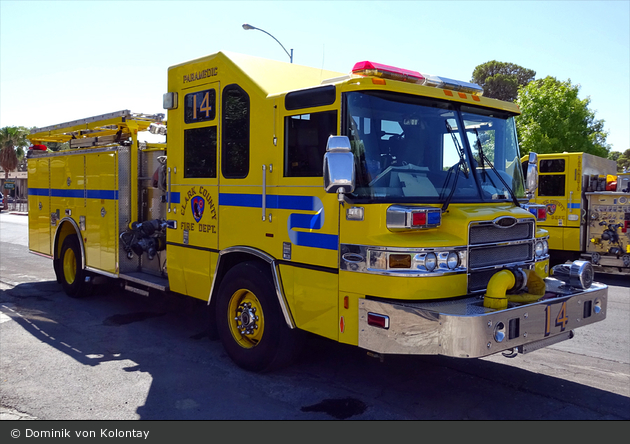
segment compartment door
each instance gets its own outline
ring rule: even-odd
[[[51,232],[50,187],[50,158],[33,158],[28,160],[28,172],[29,182],[28,186],[29,234],[29,249],[33,251],[48,255],[52,255],[51,242]]]

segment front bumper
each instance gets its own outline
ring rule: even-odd
[[[506,310],[495,310],[483,307],[483,297],[469,297],[462,299],[431,302],[415,302],[361,299],[359,306],[359,347],[381,354],[434,354],[467,358],[482,357],[506,350],[516,350],[525,353],[571,338],[574,329],[604,320],[606,316],[608,288],[605,284],[593,283],[589,289],[583,290],[567,287],[564,282],[548,277],[545,281],[547,293],[542,301],[524,305],[510,304]],[[370,313],[389,317],[388,329],[368,324],[368,317]]]

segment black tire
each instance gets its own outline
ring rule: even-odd
[[[222,281],[217,296],[216,323],[220,339],[230,358],[241,368],[255,372],[269,372],[289,365],[298,354],[300,332],[288,328],[278,302],[275,289],[271,279],[269,266],[253,262],[246,262],[237,265],[228,271]],[[240,333],[243,328],[244,333]]]
[[[86,283],[86,277],[90,277],[88,273],[82,266],[82,257],[80,245],[76,235],[69,235],[64,239],[61,250],[57,269],[58,277],[67,295],[74,298],[81,298],[90,295],[92,291],[92,286],[91,281]]]

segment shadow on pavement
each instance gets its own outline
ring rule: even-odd
[[[630,419],[630,398],[550,376],[484,360],[467,360],[434,356],[388,356],[383,362],[367,356],[365,351],[314,336],[307,337],[302,358],[290,368],[271,374],[253,374],[236,367],[225,354],[220,342],[208,338],[206,303],[191,298],[170,294],[155,294],[148,298],[119,290],[116,286],[101,287],[93,296],[83,299],[73,299],[66,296],[55,282],[23,283],[0,294],[0,309],[31,335],[85,366],[96,367],[108,365],[97,373],[81,371],[65,375],[67,387],[73,387],[73,377],[94,378],[94,396],[125,396],[124,391],[135,389],[121,373],[150,374],[150,385],[144,404],[136,404],[137,418],[150,420],[307,419],[532,420],[559,420]],[[41,379],[32,383],[44,385],[56,369],[41,368]],[[126,382],[119,387],[114,387],[119,376]],[[10,354],[18,351],[8,347],[2,347]],[[116,361],[125,361],[124,365],[110,366]]]

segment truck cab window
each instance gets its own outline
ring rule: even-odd
[[[547,160],[540,160],[540,173],[560,173],[565,171],[565,159],[549,159]]]
[[[538,196],[565,196],[565,174],[541,174],[539,177],[539,187]],[[565,171],[565,159],[547,159],[540,161],[540,173],[561,173]]]
[[[539,187],[538,196],[565,196],[565,174],[560,175],[554,174],[556,175],[539,175]]]
[[[323,173],[323,158],[325,153],[327,141],[330,135],[337,135],[337,111],[326,111],[315,113],[290,116],[285,118],[285,158],[284,173],[285,177],[321,177]]]
[[[242,88],[235,84],[226,86],[223,90],[222,105],[222,173],[225,178],[245,178],[248,174],[249,170],[250,134],[250,103],[249,96]]]

